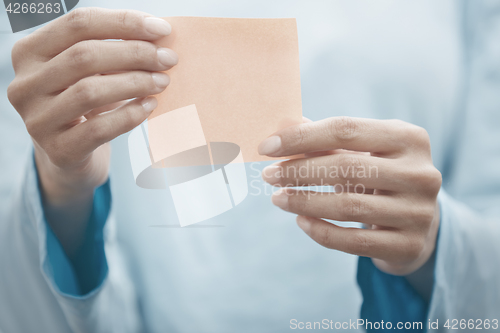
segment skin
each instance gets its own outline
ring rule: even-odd
[[[91,212],[94,190],[108,179],[110,158],[110,140],[129,131],[144,121],[157,105],[157,100],[149,95],[158,94],[166,88],[169,82],[168,75],[159,72],[167,70],[178,62],[177,55],[171,50],[158,48],[152,42],[170,33],[171,27],[166,21],[138,11],[83,8],[74,10],[18,41],[12,49],[12,62],[15,72],[15,78],[8,88],[8,98],[23,119],[34,144],[34,151],[45,214],[48,222],[71,259],[81,246],[88,219]]]
[[[298,154],[305,154],[303,158],[289,160],[271,165],[263,170],[263,179],[272,185],[282,187],[272,196],[272,202],[284,210],[298,215],[297,224],[310,237],[322,246],[360,256],[371,257],[375,265],[384,272],[396,275],[408,275],[418,270],[427,262],[435,250],[440,217],[437,196],[442,183],[441,173],[433,166],[429,136],[423,128],[398,120],[380,120],[344,117],[334,117],[315,122],[307,122],[279,131],[259,144],[259,151],[263,156],[282,157]],[[299,188],[314,185],[335,185],[336,193],[320,193]],[[341,227],[325,220],[361,222],[365,224],[365,229]],[[345,171],[336,173],[323,170],[333,170],[332,166]],[[354,174],[345,170],[357,170]],[[367,172],[371,167],[372,175]],[[357,171],[366,170],[364,174]]]

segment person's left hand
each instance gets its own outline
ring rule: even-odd
[[[316,122],[310,122],[290,127],[276,133],[262,142],[259,147],[259,154],[275,157],[284,157],[297,154],[306,154],[304,158],[294,159],[274,164],[263,169],[263,179],[272,185],[284,187],[273,195],[272,202],[280,208],[292,213],[298,214],[297,223],[314,241],[326,247],[361,256],[371,257],[376,267],[390,274],[405,275],[414,272],[428,260],[435,248],[439,222],[439,207],[436,199],[441,186],[441,175],[432,162],[429,136],[423,128],[398,120],[379,120],[343,117],[335,117]],[[367,225],[366,229],[341,227],[322,219],[360,222]],[[294,186],[318,186],[333,185],[335,192],[317,192],[289,187]]]

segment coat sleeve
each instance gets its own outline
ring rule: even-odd
[[[500,257],[500,7],[500,1],[475,0],[466,2],[464,14],[465,36],[464,40],[467,47],[467,84],[464,96],[466,101],[460,115],[463,126],[458,128],[455,136],[457,148],[454,155],[451,171],[444,185],[447,190],[442,197],[442,216],[439,245],[436,259],[435,282],[429,316],[440,320],[457,319],[500,320],[500,268],[498,264]]]
[[[441,218],[437,248],[434,260],[434,278],[430,302],[426,302],[403,277],[391,276],[379,271],[368,258],[360,258],[358,266],[358,283],[364,298],[361,314],[361,318],[374,321],[416,321],[424,323],[418,331],[447,331],[445,324],[458,328],[472,331],[472,326],[476,329],[500,329],[500,268],[498,264],[500,256],[500,0],[467,0],[463,2],[462,28],[464,49],[465,81],[462,98],[456,111],[455,119],[450,119],[453,133],[447,152],[449,158],[446,162],[447,166],[443,174],[443,187],[438,198],[440,206]],[[434,324],[438,319],[438,325],[429,328],[428,319]]]
[[[78,263],[70,263],[56,238],[44,218],[35,166],[32,155],[28,160],[25,176],[16,193],[12,198],[12,204],[6,220],[0,223],[0,331],[11,332],[139,332],[140,319],[137,308],[135,293],[113,232],[115,224],[111,210],[111,195],[108,183],[97,190],[94,199],[92,229],[88,236],[91,241],[85,252],[93,254],[95,264],[91,267],[79,267]]]

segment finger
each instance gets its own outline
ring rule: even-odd
[[[337,185],[346,186],[350,186],[362,185],[367,188],[391,191],[399,191],[405,188],[407,182],[404,176],[408,173],[406,169],[402,170],[397,167],[397,163],[390,159],[385,159],[378,157],[360,154],[341,153],[336,154],[284,161],[266,167],[262,172],[262,176],[263,180],[274,186],[286,187],[295,186],[333,186]]]
[[[47,113],[46,118],[54,119],[51,126],[58,127],[64,126],[75,119],[85,115],[91,110],[95,109],[108,104],[134,98],[157,94],[165,89],[170,80],[167,74],[136,71],[112,75],[96,76],[89,77],[81,80],[76,84],[72,86],[56,97],[56,107]]]
[[[104,112],[107,112],[115,109],[127,103],[127,101],[121,101],[117,102],[109,104],[96,108],[89,112],[85,115],[85,118],[89,119],[92,117]]]
[[[163,71],[169,69],[177,63],[178,59],[177,54],[170,49],[160,48],[150,42],[140,41],[82,41],[72,46],[52,59],[43,66],[44,68],[40,73],[46,80],[47,84],[44,87],[48,93],[60,91],[68,87],[83,78],[97,74],[106,73],[137,70],[148,71]]]
[[[313,152],[304,154],[304,157],[313,157],[324,156],[328,155],[344,153],[355,154],[367,155],[370,156],[370,153],[366,152],[355,151],[342,149],[333,149],[335,150],[317,151]]]
[[[422,247],[421,242],[418,237],[411,238],[398,231],[378,229],[376,230],[368,230],[356,228],[348,228],[337,226],[320,219],[301,216],[297,216],[297,223],[301,229],[315,241],[319,244],[325,247],[360,256],[375,258],[396,263],[401,263],[415,260],[420,254]]]
[[[47,59],[47,60],[80,41],[94,39],[109,39],[142,40],[153,41],[171,33],[171,26],[164,20],[142,12],[131,10],[114,10],[99,8],[78,8],[63,16],[51,22],[45,26],[24,38],[22,42],[17,45],[16,51],[32,52],[34,56]]]
[[[122,134],[126,133],[142,123],[151,113],[158,104],[156,98],[152,97],[142,99],[136,99],[120,107],[113,111],[97,115],[86,121],[62,133],[59,138],[60,142],[59,146],[66,151],[60,154],[68,161],[58,161],[59,165],[64,165],[72,161],[77,161],[85,158],[98,147]]]
[[[303,156],[306,158],[314,157],[325,156],[335,154],[337,150],[330,150],[326,151],[318,151],[309,153],[305,153]]]
[[[259,154],[276,157],[337,149],[344,149],[357,151],[370,152],[378,154],[396,153],[402,151],[407,143],[405,130],[412,125],[396,120],[381,120],[345,117],[335,117],[316,122],[300,124],[283,129],[265,140],[259,146]]]
[[[420,230],[425,227],[424,223],[420,224],[419,221],[427,218],[422,211],[420,211],[404,201],[392,196],[355,194],[351,191],[335,189],[339,192],[318,192],[299,189],[282,189],[274,193],[272,197],[273,204],[284,210],[295,214],[338,221],[348,221],[366,223],[384,227],[411,230]]]

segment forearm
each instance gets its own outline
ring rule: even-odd
[[[434,282],[434,271],[436,252],[434,252],[425,264],[416,271],[410,274],[405,276],[406,279],[410,284],[418,293],[424,300],[428,305],[431,299]]]
[[[82,245],[85,235],[92,209],[93,196],[94,188],[84,188],[80,189],[65,185],[62,181],[58,181],[58,177],[63,181],[64,175],[58,175],[53,167],[48,164],[52,163],[42,154],[35,151],[35,158],[38,175],[38,180],[45,219],[61,244],[65,252],[71,260]]]

